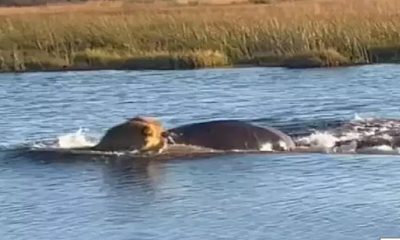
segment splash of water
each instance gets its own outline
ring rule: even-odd
[[[271,143],[267,142],[268,143],[264,143],[260,148],[260,151],[271,152],[273,151],[273,147]]]
[[[357,113],[355,113],[353,120],[354,121],[363,121],[366,119],[362,117]]]
[[[311,135],[304,137],[301,138],[297,140],[297,143],[301,145],[305,145],[310,147],[314,149],[317,149],[328,150],[334,147],[336,143],[339,139],[332,134],[327,131],[322,132],[316,131],[316,132],[311,134]]]
[[[76,132],[63,135],[59,136],[57,139],[56,147],[64,149],[76,148],[85,147],[91,147],[95,145],[96,141],[92,139],[85,133],[85,129],[79,128]]]
[[[375,154],[383,153],[398,154],[400,131],[400,120],[372,118],[365,118],[355,114],[354,118],[347,123],[339,127],[323,131],[316,130],[308,136],[304,136],[295,140],[297,145],[301,147],[305,146],[317,150],[324,150],[328,152],[353,153],[364,153]]]

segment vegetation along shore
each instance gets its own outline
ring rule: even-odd
[[[294,68],[340,66],[375,63],[395,63],[400,61],[400,0],[313,0],[281,1],[255,0],[251,2],[191,2],[187,3],[171,2],[147,3],[123,2],[89,2],[74,4],[22,7],[0,7],[0,69],[4,72],[63,70],[119,69],[187,69],[211,67],[248,66],[280,66]]]

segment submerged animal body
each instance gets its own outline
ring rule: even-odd
[[[272,151],[289,151],[295,148],[295,145],[291,137],[276,129],[257,126],[244,121],[236,120],[218,120],[214,121],[210,121],[185,125],[174,128],[168,130],[167,133],[173,144],[182,144],[198,146],[218,150],[248,150],[259,151],[263,150]]]

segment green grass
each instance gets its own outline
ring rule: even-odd
[[[83,5],[79,7],[73,5],[62,8],[43,8],[39,7],[15,9],[0,8],[0,70],[7,71],[82,69],[187,69],[228,66],[247,64],[263,66],[306,67],[329,67],[365,63],[388,62],[400,62],[400,14],[400,3],[396,0],[376,0],[364,1],[358,0],[312,1],[281,2],[266,4],[242,4],[219,6],[143,6],[125,3],[113,6]]]

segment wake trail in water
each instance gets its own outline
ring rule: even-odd
[[[88,147],[92,147],[92,146],[96,145],[99,140],[99,139],[93,136],[89,135],[86,129],[80,128],[76,131],[71,133],[63,134],[59,136],[54,139],[38,141],[31,144],[30,144],[32,148],[40,149],[41,148],[68,149]]]
[[[321,130],[316,129],[310,135],[295,138],[296,145],[302,147],[307,147],[313,149],[323,150],[327,152],[337,153],[341,153],[390,154],[400,154],[400,120],[396,119],[363,118],[356,115],[354,119],[334,128]]]

